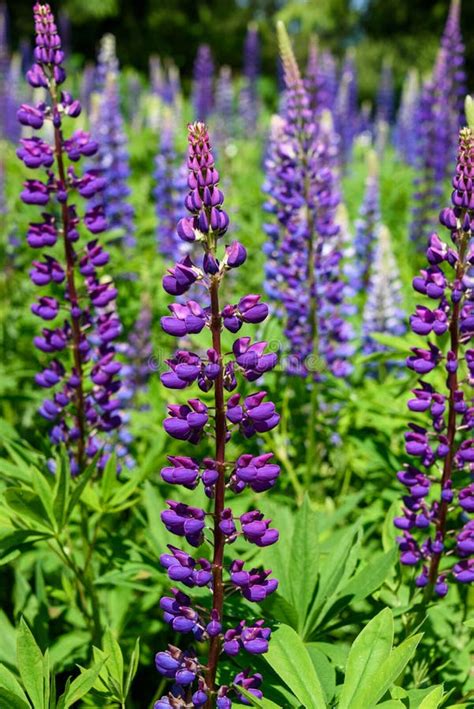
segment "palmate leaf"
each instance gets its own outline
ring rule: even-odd
[[[303,642],[297,632],[289,626],[282,624],[273,632],[268,652],[263,656],[266,661],[289,688],[306,709],[324,709],[326,702],[324,692],[310,656]]]
[[[368,624],[356,639],[351,648],[346,667],[346,675],[339,702],[339,709],[350,709],[356,706],[357,695],[371,679],[376,672],[379,665],[389,657],[393,642],[393,617],[390,609],[385,609],[374,618]]]
[[[18,667],[23,684],[34,708],[35,709],[47,709],[45,702],[45,685],[49,683],[49,676],[44,678],[44,659],[40,649],[37,644],[31,631],[23,618],[21,618],[17,635],[17,657]]]

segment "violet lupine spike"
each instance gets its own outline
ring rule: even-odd
[[[353,142],[359,131],[358,90],[357,72],[355,61],[355,52],[352,50],[348,50],[343,64],[337,97],[335,103],[334,116],[336,131],[340,137],[341,143],[340,154],[343,162],[347,164],[352,153]]]
[[[112,35],[106,35],[102,41],[100,55],[102,59],[98,64],[98,74],[103,85],[102,93],[97,98],[97,105],[91,122],[99,143],[99,148],[95,163],[101,175],[105,180],[105,185],[96,201],[104,210],[110,229],[117,230],[118,239],[127,247],[132,248],[136,245],[134,218],[134,211],[128,200],[130,193],[128,182],[130,170],[127,142],[120,105],[118,64],[115,53],[115,40]]]
[[[308,95],[310,107],[313,112],[318,115],[324,110],[329,110],[333,113],[337,89],[336,67],[332,55],[327,51],[320,52],[317,39],[313,37],[309,41],[308,58],[306,68],[304,83]]]
[[[201,44],[198,49],[194,65],[193,74],[193,82],[192,101],[195,119],[199,121],[206,121],[212,112],[214,107],[214,64],[210,47],[206,44]]]
[[[417,139],[417,126],[416,124],[420,90],[417,69],[413,69],[408,72],[403,86],[400,106],[398,111],[394,133],[394,142],[398,153],[405,161],[409,166],[414,166],[416,161]]]
[[[372,261],[377,229],[381,220],[379,170],[377,157],[374,151],[370,151],[367,157],[368,171],[365,186],[364,196],[355,225],[354,248],[355,254],[353,262],[350,264],[351,272],[350,282],[353,289],[356,293],[366,291],[369,281],[369,277]]]
[[[377,94],[376,107],[376,122],[382,121],[390,125],[392,124],[394,116],[394,87],[392,65],[390,61],[384,61],[382,67]]]
[[[163,120],[159,149],[155,159],[154,177],[156,185],[153,191],[157,221],[156,237],[158,251],[167,259],[174,260],[184,256],[189,250],[189,246],[176,237],[176,224],[182,209],[182,195],[186,188],[187,182],[187,176],[186,165],[178,165],[174,143],[174,129],[171,114]]]
[[[455,137],[462,122],[462,98],[465,94],[464,53],[460,27],[460,0],[452,0],[451,7],[431,78],[423,84],[417,120],[417,165],[418,173],[415,178],[414,206],[410,231],[410,236],[420,250],[425,246],[420,241],[420,236],[435,226],[436,210],[443,193],[443,185],[453,168],[446,159],[446,155],[455,155],[456,146]]]
[[[181,390],[196,385],[203,392],[212,392],[214,408],[210,408],[198,398],[190,398],[186,404],[171,404],[163,426],[170,437],[197,445],[203,437],[212,436],[215,442],[215,457],[201,459],[181,455],[169,456],[169,464],[161,472],[164,481],[171,485],[194,489],[201,483],[212,506],[212,512],[169,499],[161,518],[168,531],[185,539],[195,549],[206,542],[211,546],[212,558],[194,556],[172,545],[160,559],[172,582],[181,582],[189,590],[196,586],[208,589],[209,601],[199,595],[199,607],[194,608],[191,597],[175,587],[160,602],[165,621],[178,633],[189,634],[201,647],[208,642],[207,658],[203,657],[189,646],[185,651],[170,645],[166,651],[158,652],[155,659],[157,670],[174,683],[170,693],[154,703],[155,709],[172,706],[230,707],[233,699],[242,700],[236,685],[244,687],[257,698],[262,698],[261,675],[238,672],[230,686],[217,684],[216,675],[221,656],[254,655],[266,652],[271,633],[262,620],[229,623],[226,612],[226,596],[237,591],[248,601],[261,601],[275,590],[278,584],[269,571],[253,568],[243,560],[230,560],[224,550],[238,537],[261,548],[278,541],[278,532],[257,508],[236,516],[228,500],[230,493],[237,494],[247,487],[258,493],[272,488],[279,474],[279,467],[272,462],[272,454],[242,454],[235,462],[228,459],[226,444],[239,430],[245,439],[270,430],[280,422],[274,404],[266,399],[266,391],[257,391],[245,397],[236,391],[240,377],[253,382],[276,365],[276,354],[265,352],[266,342],[252,342],[249,336],[236,338],[231,354],[224,354],[221,343],[222,328],[235,334],[244,323],[260,323],[268,316],[268,308],[256,294],[246,295],[235,305],[222,305],[220,294],[223,280],[229,271],[242,265],[246,259],[245,247],[235,241],[221,249],[220,242],[227,230],[229,219],[222,206],[224,200],[205,124],[198,122],[188,126],[188,194],[184,203],[190,215],[181,219],[177,227],[178,236],[186,242],[202,247],[203,257],[197,262],[188,257],[172,269],[164,282],[165,291],[184,294],[197,279],[205,289],[207,304],[203,307],[194,301],[176,303],[170,307],[172,315],[161,319],[163,330],[175,336],[191,335],[206,328],[209,333],[209,348],[204,354],[179,349],[167,363],[169,369],[160,376],[166,388]]]
[[[33,248],[41,251],[41,257],[34,261],[30,276],[35,285],[49,288],[32,307],[33,313],[53,326],[44,328],[34,340],[35,348],[52,357],[35,379],[38,385],[54,391],[52,397],[45,400],[40,409],[41,415],[52,423],[51,439],[54,444],[65,444],[71,459],[71,472],[77,475],[102,447],[100,432],[107,433],[121,426],[115,395],[121,385],[116,376],[121,368],[115,357],[114,340],[120,332],[120,321],[108,311],[113,305],[117,292],[110,280],[99,277],[98,270],[108,262],[109,257],[100,244],[98,237],[108,226],[101,207],[88,206],[83,214],[73,202],[73,195],[92,200],[104,187],[104,179],[94,170],[78,173],[76,165],[83,156],[88,158],[97,152],[98,145],[87,132],[77,131],[65,137],[64,124],[68,117],[73,119],[81,113],[80,103],[61,87],[66,78],[60,39],[49,5],[36,3],[33,9],[36,35],[35,62],[26,75],[32,88],[42,87],[50,99],[37,105],[21,104],[17,115],[21,125],[37,130],[49,123],[54,136],[53,146],[39,137],[24,138],[17,152],[18,157],[31,169],[44,168],[45,179],[27,179],[20,197],[25,204],[41,207],[41,220],[30,224],[26,242]],[[58,242],[63,245],[63,262],[47,252]],[[92,234],[92,239],[81,245],[80,234],[84,228]]]
[[[285,332],[289,345],[288,372],[305,377],[311,374],[319,378],[321,363],[337,376],[343,376],[350,371],[349,355],[353,352],[349,342],[352,337],[351,328],[341,315],[341,306],[348,295],[342,272],[342,254],[339,247],[339,228],[336,217],[340,196],[337,170],[338,142],[333,130],[330,114],[326,111],[317,121],[310,109],[307,95],[283,25],[279,24],[279,35],[287,88],[285,118],[279,117],[272,121],[272,133],[266,163],[266,181],[263,188],[268,197],[264,208],[276,218],[264,227],[270,239],[264,250],[268,258],[266,269],[267,291],[276,302],[277,312],[285,318]]]
[[[428,264],[413,281],[414,290],[429,299],[417,308],[410,320],[412,332],[427,338],[428,347],[414,347],[406,365],[421,377],[408,406],[412,412],[428,414],[430,420],[416,420],[405,435],[406,450],[415,460],[398,473],[398,478],[407,490],[401,515],[393,521],[402,534],[398,539],[402,564],[417,568],[416,586],[425,588],[425,599],[429,599],[433,592],[439,596],[446,595],[450,580],[468,584],[474,582],[474,559],[473,528],[474,494],[471,473],[474,449],[472,409],[470,405],[474,378],[474,350],[470,347],[474,334],[470,271],[474,257],[472,246],[474,218],[472,176],[474,168],[474,133],[469,127],[460,131],[457,163],[454,176],[451,206],[441,211],[440,222],[450,233],[450,241],[444,241],[435,232],[430,235],[426,253]],[[427,375],[435,369],[439,375],[438,385],[430,383]],[[443,380],[443,373],[447,374],[446,384],[441,391],[437,387]],[[449,337],[444,349],[437,336]]]
[[[215,132],[217,145],[224,145],[228,143],[235,134],[235,127],[234,98],[231,69],[227,66],[221,67],[216,85],[215,100],[215,114],[216,122]]]
[[[384,225],[379,224],[375,236],[375,242],[373,254],[371,261],[370,276],[367,287],[367,297],[363,311],[362,334],[363,351],[367,354],[385,350],[384,346],[378,343],[373,339],[373,335],[378,333],[399,336],[406,332],[406,316],[402,306],[402,284],[397,263],[392,248],[390,233]]]
[[[257,127],[260,108],[259,104],[258,85],[258,81],[260,70],[260,40],[257,26],[252,23],[248,27],[244,45],[244,57],[243,76],[244,84],[240,96],[240,113],[245,132],[245,135],[253,135]]]

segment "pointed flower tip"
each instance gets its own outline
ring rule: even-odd
[[[280,55],[284,70],[285,77],[285,81],[287,88],[292,88],[301,82],[301,76],[298,65],[296,61],[290,39],[283,21],[277,21],[277,32]]]
[[[464,104],[466,118],[468,127],[472,130],[474,130],[474,98],[470,95],[465,96],[465,106]]]

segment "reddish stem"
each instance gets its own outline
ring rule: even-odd
[[[449,451],[444,460],[443,471],[441,482],[441,489],[452,479],[455,448],[456,424],[455,395],[458,388],[457,370],[449,373],[447,382],[449,390],[447,440]],[[459,351],[459,318],[461,305],[458,301],[454,305],[449,329],[450,337],[450,348],[457,362]],[[428,584],[425,590],[425,601],[430,601],[438,575],[438,571],[442,552],[432,554],[428,575]],[[444,542],[446,531],[447,515],[449,502],[441,500],[436,526],[436,532],[441,542]],[[464,277],[467,240],[465,236],[460,238],[459,254],[456,270],[456,280],[460,280]]]
[[[83,469],[85,456],[85,441],[86,437],[85,422],[85,407],[82,360],[80,348],[81,336],[80,316],[74,316],[71,312],[72,340],[72,345],[74,365],[79,382],[75,390],[75,398],[77,422],[79,433],[77,444],[77,461],[79,472]],[[66,267],[66,276],[68,297],[71,307],[78,305],[78,298],[74,275],[75,257],[72,245],[68,238],[70,222],[67,198],[61,205],[62,228]],[[66,171],[64,166],[63,141],[61,129],[55,126],[54,131],[55,152],[60,182],[66,191],[67,189]],[[57,105],[56,86],[51,78],[50,88],[53,107],[53,116],[58,110]]]
[[[212,566],[213,580],[213,608],[217,613],[219,620],[223,617],[224,592],[223,581],[223,563],[225,538],[219,526],[225,502],[225,451],[227,427],[225,415],[221,337],[222,321],[219,304],[219,277],[212,277],[210,289],[211,307],[211,330],[213,347],[217,354],[219,362],[219,373],[214,383],[215,406],[215,434],[216,438],[215,455],[219,476],[215,488],[214,523],[213,535],[214,539],[214,550]],[[210,640],[206,680],[210,696],[206,705],[208,709],[212,707],[212,695],[215,691],[216,677],[218,661],[221,649],[221,641],[219,636],[214,636]]]

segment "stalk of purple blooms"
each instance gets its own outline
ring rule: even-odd
[[[453,180],[452,206],[441,211],[440,221],[450,233],[452,244],[446,243],[435,233],[430,234],[427,252],[428,265],[413,282],[414,289],[433,301],[433,307],[419,305],[411,318],[411,328],[417,334],[431,337],[427,349],[414,347],[406,365],[422,377],[408,405],[412,412],[428,413],[431,420],[429,427],[414,422],[405,436],[407,453],[417,460],[398,473],[399,480],[406,488],[402,515],[393,521],[402,534],[398,539],[402,564],[417,567],[416,586],[424,587],[427,599],[434,592],[439,596],[447,595],[449,579],[468,584],[474,581],[474,521],[470,515],[474,512],[474,484],[470,481],[474,459],[473,418],[469,392],[474,383],[474,350],[469,347],[474,334],[474,307],[472,303],[472,282],[469,275],[474,259],[472,243],[472,229],[474,225],[474,133],[470,127],[460,131],[457,163]],[[431,372],[440,373],[441,367],[447,374],[446,390],[440,391],[424,377]],[[445,353],[434,341],[435,336],[448,336],[448,349]]]
[[[192,100],[194,111],[195,119],[199,121],[206,121],[214,108],[214,64],[210,47],[206,44],[201,44],[198,49],[193,70],[193,85]]]
[[[351,329],[340,315],[340,308],[346,294],[342,274],[342,257],[336,213],[340,198],[337,169],[338,151],[330,114],[326,112],[316,119],[309,106],[309,101],[284,26],[279,24],[280,44],[287,88],[285,116],[273,120],[271,137],[266,163],[266,179],[264,190],[268,196],[265,206],[266,210],[275,216],[275,222],[265,226],[269,241],[265,249],[268,259],[266,270],[267,280],[267,292],[279,303],[286,320],[285,333],[289,342],[290,352],[288,372],[305,377],[311,373],[316,377],[321,370],[320,360],[335,376],[345,376],[351,369],[347,358],[352,352],[349,342],[352,336]]]
[[[235,241],[225,247],[221,257],[218,253],[218,243],[227,231],[229,219],[222,207],[224,197],[218,186],[219,174],[215,166],[206,126],[198,122],[188,126],[188,194],[184,203],[191,216],[179,220],[177,235],[186,242],[200,244],[204,253],[200,266],[188,256],[170,269],[163,282],[164,289],[172,295],[183,295],[195,281],[205,287],[207,303],[203,306],[194,300],[170,305],[171,315],[161,318],[164,331],[176,337],[198,333],[207,327],[211,340],[209,349],[203,354],[180,350],[167,362],[169,369],[160,378],[169,389],[183,390],[196,383],[203,393],[213,390],[214,409],[198,398],[190,398],[186,404],[170,404],[163,428],[171,437],[197,445],[203,437],[211,435],[215,437],[215,457],[201,460],[186,456],[169,456],[169,464],[160,472],[165,482],[193,489],[201,482],[213,508],[212,513],[171,499],[161,516],[166,528],[197,548],[206,542],[211,544],[212,559],[196,558],[173,546],[160,558],[171,580],[180,581],[190,589],[195,586],[209,588],[209,605],[194,608],[188,595],[174,588],[171,595],[160,599],[165,621],[177,632],[192,635],[197,643],[208,642],[208,658],[204,663],[192,647],[183,651],[174,646],[156,655],[156,667],[162,675],[174,681],[170,693],[155,703],[155,709],[170,707],[232,707],[232,697],[245,702],[237,689],[239,685],[261,698],[261,676],[246,670],[237,674],[230,685],[217,686],[216,675],[221,653],[231,657],[241,653],[258,654],[266,652],[271,630],[260,620],[249,624],[243,619],[235,627],[226,625],[225,600],[228,593],[239,591],[247,600],[260,601],[277,588],[277,581],[270,578],[270,572],[247,567],[243,561],[226,559],[225,549],[239,537],[262,548],[278,541],[278,532],[258,509],[253,509],[236,517],[226,502],[226,492],[239,493],[248,486],[257,493],[272,488],[279,474],[279,467],[271,462],[272,454],[243,454],[235,461],[227,460],[226,445],[234,431],[240,431],[245,438],[271,430],[280,422],[274,404],[266,400],[266,392],[258,391],[244,398],[235,391],[239,374],[251,383],[276,365],[276,355],[265,353],[266,342],[252,342],[247,336],[236,339],[230,355],[224,354],[221,342],[222,328],[236,334],[244,323],[260,323],[267,317],[268,309],[258,295],[246,295],[235,305],[221,305],[219,294],[226,272],[242,265],[246,259],[245,247]]]
[[[54,444],[65,444],[70,456],[72,474],[80,473],[87,461],[100,452],[101,444],[97,434],[117,428],[122,423],[116,411],[120,403],[113,397],[121,385],[116,378],[121,366],[115,359],[114,340],[120,332],[120,321],[110,308],[116,297],[116,290],[110,280],[98,276],[97,270],[108,262],[109,256],[102,248],[96,236],[107,228],[103,210],[96,206],[88,207],[82,217],[72,199],[74,193],[86,199],[93,199],[104,187],[105,181],[95,169],[78,174],[74,165],[84,156],[89,157],[97,153],[98,145],[86,132],[77,131],[65,139],[63,128],[64,119],[77,117],[81,110],[80,102],[60,88],[66,77],[62,64],[64,56],[53,15],[48,4],[37,4],[33,7],[36,34],[35,63],[26,75],[31,87],[45,89],[50,100],[35,106],[22,104],[18,112],[18,119],[23,126],[38,130],[46,123],[51,123],[54,139],[52,146],[40,137],[23,138],[16,154],[31,169],[46,168],[46,180],[27,179],[20,197],[27,204],[45,208],[50,204],[50,211],[42,211],[41,221],[30,224],[26,240],[33,249],[43,249],[42,257],[34,261],[30,276],[34,284],[40,287],[51,286],[49,294],[42,295],[32,307],[33,313],[47,322],[56,321],[56,327],[46,328],[33,340],[36,348],[53,357],[35,378],[38,385],[55,391],[52,397],[45,400],[40,409],[41,415],[53,424],[50,436]],[[83,247],[78,246],[80,223],[94,236]]]

